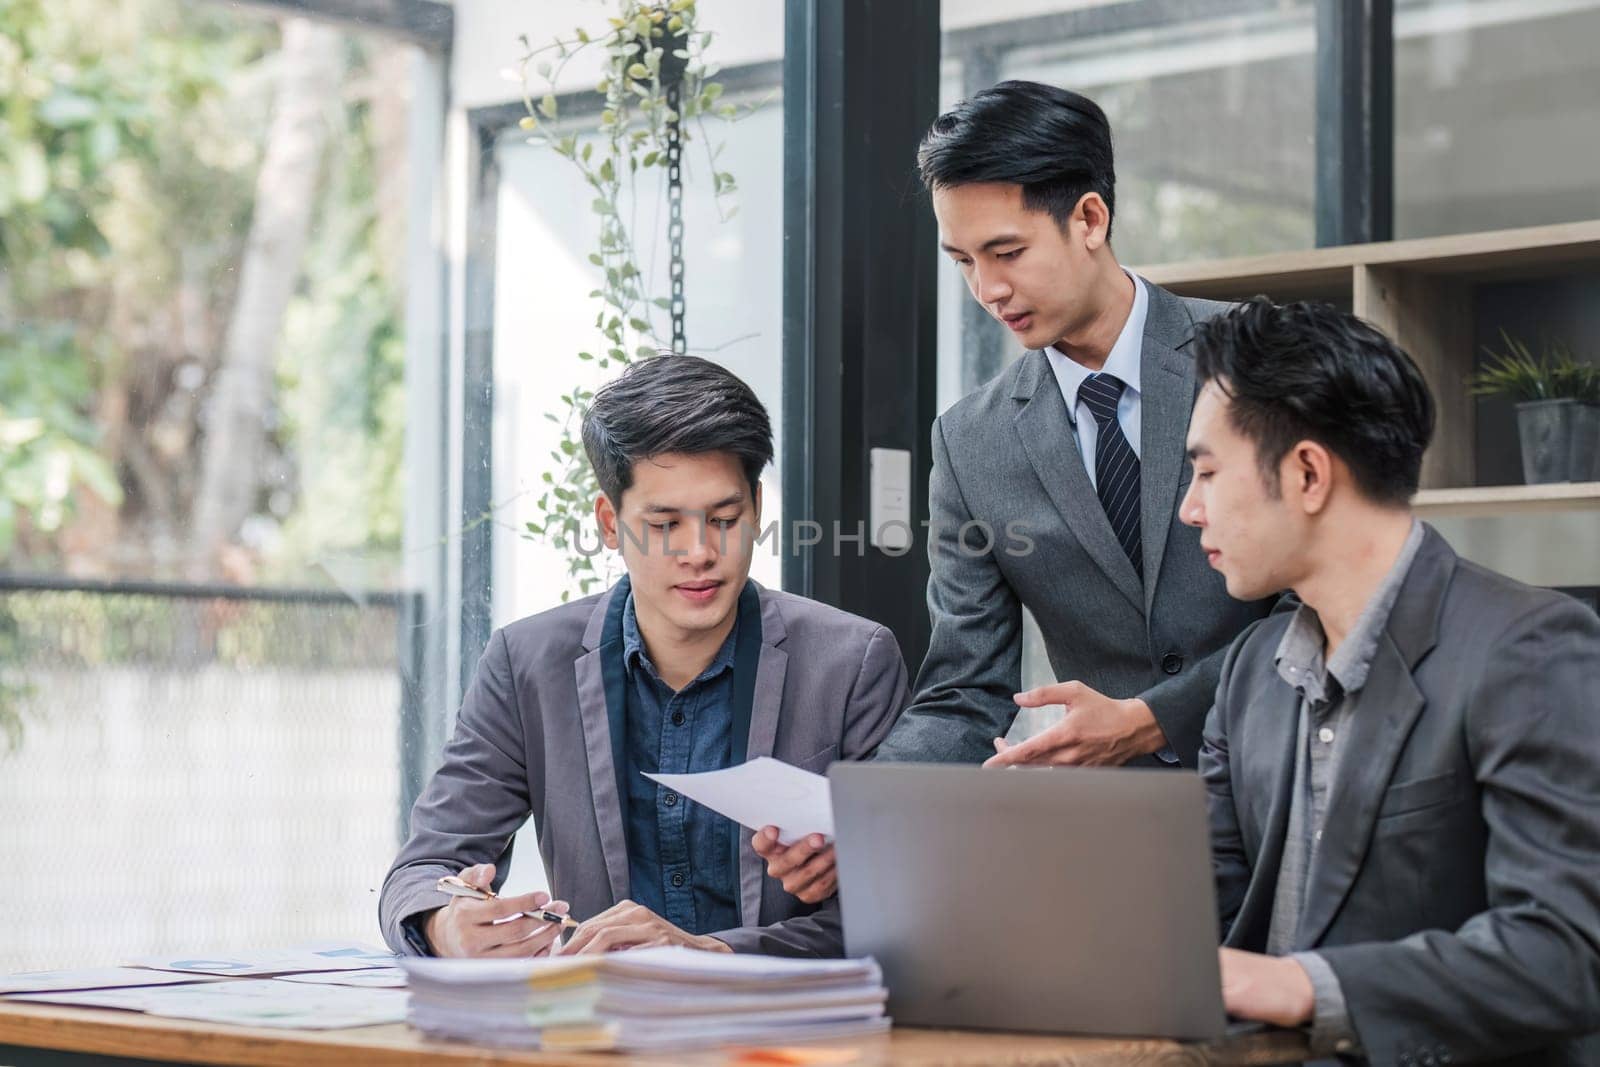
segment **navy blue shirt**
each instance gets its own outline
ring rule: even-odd
[[[642,642],[631,592],[622,619],[624,665],[626,673],[626,779],[628,786],[626,821],[631,899],[692,934],[705,934],[740,926],[738,884],[728,820],[643,777],[643,773],[692,773],[725,768],[731,760],[735,655],[738,621],[710,665],[683,690],[675,692],[662,680]]]

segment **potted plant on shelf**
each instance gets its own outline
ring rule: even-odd
[[[1517,401],[1516,408],[1525,483],[1530,484],[1600,480],[1600,366],[1577,362],[1564,344],[1547,342],[1536,358],[1525,343],[1501,330],[1504,350],[1484,349],[1491,360],[1469,379],[1473,395],[1505,395]]]

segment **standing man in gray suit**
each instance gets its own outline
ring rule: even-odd
[[[1195,326],[1222,306],[1175,296],[1125,271],[1112,250],[1114,171],[1109,125],[1100,107],[1078,94],[1034,82],[1004,82],[961,103],[935,121],[920,149],[919,166],[939,223],[941,249],[958,265],[974,297],[1030,350],[1003,374],[941,415],[932,429],[929,604],[934,628],[910,708],[879,752],[879,758],[1095,765],[1161,761],[1193,767],[1223,648],[1266,607],[1233,601],[1202,558],[1195,533],[1176,521],[1185,434],[1195,393],[1193,362],[1186,349]],[[1019,695],[1023,607],[1037,619],[1058,684]],[[1067,706],[1064,720],[1009,752],[1002,741],[1018,709],[1053,703]],[[998,532],[1024,528],[1032,551],[1016,552]],[[994,550],[977,553],[974,530],[996,530]]]
[[[931,639],[910,706],[878,753],[880,759],[1025,764],[1194,766],[1223,651],[1270,604],[1233,601],[1199,550],[1197,534],[1176,520],[1184,473],[1184,439],[1197,386],[1189,343],[1195,327],[1224,305],[1178,297],[1124,270],[1112,249],[1114,170],[1110,129],[1102,109],[1080,94],[1037,83],[1009,80],[959,103],[932,123],[917,160],[938,221],[941,248],[957,264],[974,298],[1030,350],[1003,373],[944,413],[932,427],[929,534]],[[832,851],[811,838],[783,850],[769,830],[755,842],[771,873],[804,899],[818,899],[833,889]],[[1024,607],[1039,625],[1056,683],[1020,694]],[[1014,748],[1003,740],[1019,709],[1064,704],[1065,718]]]
[[[1600,618],[1567,596],[1529,587],[1462,560],[1408,508],[1434,421],[1433,399],[1411,360],[1373,327],[1325,305],[1273,306],[1259,299],[1203,326],[1194,347],[1203,388],[1188,436],[1195,474],[1181,513],[1235,597],[1250,598],[1292,588],[1301,606],[1254,625],[1229,651],[1199,759],[1210,797],[1213,850],[1223,931],[1222,978],[1229,1013],[1286,1026],[1312,1024],[1313,1054],[1363,1056],[1375,1064],[1426,1067],[1500,1059],[1519,1064],[1600,1064]]]
[[[620,552],[628,575],[607,591],[510,624],[493,634],[460,710],[442,765],[412,811],[411,835],[383,884],[379,915],[386,942],[398,952],[446,955],[532,956],[549,950],[557,928],[529,917],[496,922],[549,902],[545,894],[481,901],[449,897],[434,888],[442,875],[458,875],[481,888],[500,884],[516,833],[530,814],[551,887],[584,922],[565,951],[602,951],[661,944],[790,955],[838,954],[840,942],[837,903],[802,904],[767,877],[741,828],[643,776],[647,772],[700,772],[766,755],[818,773],[834,760],[863,758],[883,740],[906,700],[906,671],[897,643],[885,627],[803,598],[765,589],[747,578],[762,513],[759,475],[774,453],[769,416],[748,385],[714,362],[673,355],[637,363],[597,393],[583,423],[584,445],[602,491],[594,506],[605,546]]]

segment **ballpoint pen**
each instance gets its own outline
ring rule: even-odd
[[[480,900],[496,899],[497,896],[492,889],[481,889],[472,885],[453,875],[440,877],[435,888],[449,895]],[[581,924],[569,915],[544,909],[533,909],[519,913],[524,916],[545,922],[558,924],[565,929],[576,929]]]

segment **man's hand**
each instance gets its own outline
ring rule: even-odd
[[[537,892],[515,897],[477,900],[466,897],[453,897],[448,904],[432,912],[425,921],[424,933],[434,953],[444,957],[520,957],[546,955],[562,930],[559,925],[529,918],[513,918],[524,911],[548,907],[550,911],[566,912],[569,906],[563,901],[551,902],[548,894]],[[496,872],[493,864],[481,864],[464,869],[458,877],[479,889],[489,890]]]
[[[726,943],[709,936],[689,934],[642,906],[630,900],[625,900],[582,924],[562,951],[563,955],[606,952],[654,946],[677,945],[707,951],[732,952]]]
[[[825,841],[822,835],[812,834],[788,846],[778,843],[778,827],[767,826],[756,833],[751,841],[754,851],[767,862],[767,875],[781,881],[785,891],[807,904],[817,904],[834,894],[837,887],[836,871],[833,846]]]
[[[1265,1022],[1282,1027],[1293,1027],[1306,1024],[1313,1019],[1315,999],[1310,977],[1297,961],[1287,957],[1274,957],[1222,947],[1219,951],[1223,998],[1227,1012],[1236,1018]]]
[[[1053,704],[1066,705],[1065,718],[1019,745],[996,738],[996,755],[987,760],[983,766],[1060,765],[1095,766],[1118,766],[1137,756],[1159,751],[1167,741],[1147,704],[1139,698],[1113,699],[1079,682],[1070,681],[1019,693],[1013,698],[1020,707],[1029,708]]]

